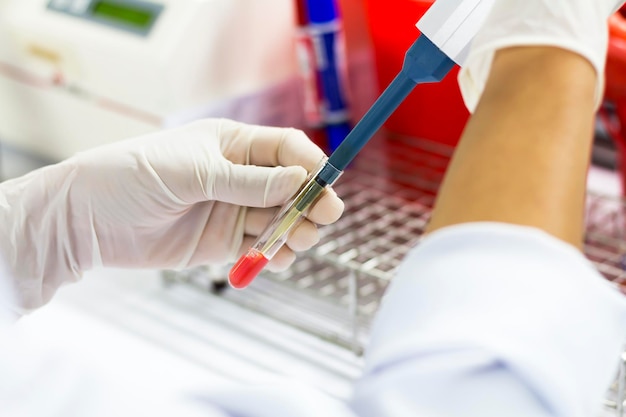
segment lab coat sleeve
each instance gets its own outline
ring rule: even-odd
[[[576,249],[536,229],[493,223],[477,223],[451,227],[433,233],[408,255],[388,291],[374,326],[367,355],[365,374],[357,385],[351,407],[362,417],[445,416],[484,417],[550,416],[577,417],[597,415],[603,397],[616,371],[626,329],[626,301]]]

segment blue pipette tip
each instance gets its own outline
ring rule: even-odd
[[[446,76],[455,64],[450,58],[425,36],[421,35],[407,51],[402,69],[399,73],[345,139],[329,157],[329,162],[339,170],[343,170],[353,159],[417,84],[424,83],[438,82]]]
[[[327,125],[326,129],[328,137],[328,145],[331,152],[335,151],[351,131],[351,125],[347,122],[342,122],[342,123]]]

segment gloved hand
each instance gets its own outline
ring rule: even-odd
[[[622,0],[496,0],[493,9],[473,41],[469,56],[459,74],[459,83],[465,103],[470,111],[474,110],[484,89],[494,55],[497,50],[517,46],[552,46],[570,50],[583,56],[590,61],[598,75],[596,98],[599,106],[603,94],[604,74],[608,35],[607,21],[610,15],[623,4]]]
[[[13,271],[18,294],[24,307],[33,309],[48,301],[58,287],[64,282],[78,279],[82,272],[96,266],[168,268],[181,268],[210,263],[216,264],[234,260],[248,248],[269,222],[279,206],[295,193],[307,176],[325,154],[301,132],[296,130],[245,125],[227,120],[205,120],[185,127],[112,144],[81,153],[61,163],[35,171],[24,177],[0,184],[0,227],[2,252]],[[326,193],[312,209],[306,220],[293,232],[286,245],[271,261],[269,268],[276,270],[286,268],[295,258],[294,251],[306,250],[319,241],[315,223],[327,224],[337,220],[344,209],[341,201],[332,191]]]

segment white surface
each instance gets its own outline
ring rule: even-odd
[[[156,271],[100,270],[86,274],[82,282],[61,289],[51,304],[20,320],[19,326],[34,342],[54,345],[67,352],[75,352],[111,375],[145,385],[176,391],[190,390],[199,391],[220,385],[222,381],[267,382],[281,376],[294,377],[340,398],[346,398],[351,391],[351,380],[360,373],[360,361],[345,350],[231,304],[217,297],[183,286],[164,288]]]

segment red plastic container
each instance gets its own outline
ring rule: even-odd
[[[611,119],[604,108],[600,110],[600,115],[604,122],[605,126],[615,143],[618,153],[618,167],[621,175],[622,193],[626,197],[626,16],[626,7],[622,7],[621,11],[612,16],[609,22],[610,34],[605,74],[606,78],[606,86],[604,98],[614,104],[618,121],[616,122]]]
[[[431,140],[449,145],[456,145],[470,114],[463,103],[457,83],[458,66],[441,83],[420,85],[413,91],[391,117],[385,125],[388,131]],[[405,52],[420,34],[415,25],[434,1],[422,0],[366,0],[366,11],[374,48],[380,91],[387,86],[401,69]]]

